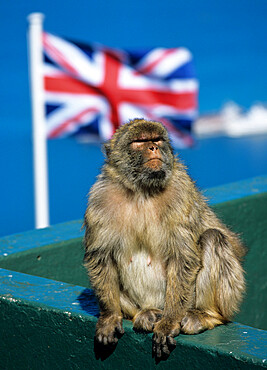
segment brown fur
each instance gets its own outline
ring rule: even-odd
[[[244,254],[244,249],[237,236],[224,226],[207,205],[204,198],[198,191],[181,163],[173,155],[166,130],[161,123],[136,119],[121,127],[106,145],[107,160],[97,181],[91,190],[88,207],[85,216],[86,231],[85,236],[85,265],[88,270],[91,282],[98,298],[101,313],[97,326],[96,339],[103,344],[114,343],[122,332],[122,317],[132,319],[136,330],[153,331],[154,350],[157,357],[168,355],[175,344],[174,337],[181,331],[188,334],[194,334],[227,322],[238,309],[244,289],[244,280],[241,260]]]

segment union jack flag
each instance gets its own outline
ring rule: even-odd
[[[109,139],[119,125],[128,121],[133,118],[146,118],[162,122],[169,130],[174,146],[179,147],[189,147],[193,142],[190,132],[192,122],[196,117],[197,109],[198,82],[195,76],[191,53],[185,48],[155,48],[146,50],[130,51],[109,48],[98,44],[87,45],[67,40],[45,32],[43,36],[44,68],[44,79],[47,131],[47,138],[55,138],[78,134],[86,134],[91,138],[97,138],[103,141]]]

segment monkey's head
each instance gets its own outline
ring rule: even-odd
[[[106,151],[107,165],[114,177],[126,187],[134,191],[142,191],[151,194],[161,191],[167,184],[171,176],[174,164],[174,160],[173,151],[166,128],[160,122],[152,121],[148,121],[144,119],[134,119],[120,127],[115,133],[110,141],[104,145]]]

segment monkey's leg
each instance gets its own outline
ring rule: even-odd
[[[202,268],[198,274],[196,281],[196,301],[194,309],[189,310],[181,322],[181,330],[187,334],[195,334],[203,331],[207,329],[211,329],[218,325],[225,323],[230,320],[234,312],[237,311],[244,289],[244,281],[243,270],[240,263],[235,255],[233,251],[233,247],[229,238],[217,229],[208,229],[202,235],[200,239],[199,244],[202,249]]]
[[[154,325],[153,346],[153,352],[156,358],[167,357],[175,347],[176,343],[174,337],[180,333],[182,319],[185,315],[189,307],[192,307],[194,296],[194,284],[199,267],[199,261],[197,256],[193,256],[192,258],[184,261],[178,260],[178,263],[176,258],[169,260],[167,267],[167,280],[165,302],[162,318]]]
[[[160,320],[162,316],[162,310],[158,309],[156,309],[150,308],[152,309],[147,308],[140,311],[134,316],[133,321],[133,326],[135,330],[140,331],[152,332],[154,327],[154,324]]]
[[[96,293],[98,299],[100,310],[100,316],[96,325],[95,339],[100,343],[105,345],[116,344],[119,338],[124,332],[122,324],[122,315],[120,303],[120,295],[118,277],[116,269],[111,260],[107,259],[104,263],[100,255],[90,255],[89,252],[86,256],[85,265],[88,269],[92,286]]]

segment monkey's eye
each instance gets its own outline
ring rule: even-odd
[[[133,149],[137,149],[139,148],[141,149],[145,143],[150,142],[154,143],[159,146],[163,143],[164,139],[160,137],[155,137],[153,138],[140,138],[133,140],[130,144]]]
[[[154,143],[160,143],[164,141],[164,139],[160,137],[157,137],[153,138],[142,138],[133,140],[131,143],[141,143],[150,142],[150,141]]]
[[[157,138],[159,139],[152,140],[152,142],[158,145],[161,145],[162,144],[164,140],[161,138]]]
[[[131,142],[130,145],[132,149],[136,149],[140,148],[141,150],[142,146],[143,148],[144,142],[143,140],[135,140]]]

